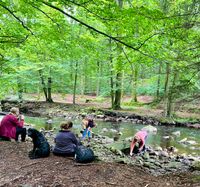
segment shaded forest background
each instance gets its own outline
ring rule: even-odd
[[[25,94],[33,94],[44,95],[46,102],[53,102],[52,93],[61,95],[73,94],[72,103],[76,104],[77,95],[92,95],[101,102],[105,97],[109,98],[110,106],[114,109],[119,109],[123,106],[133,106],[138,105],[138,96],[149,96],[153,97],[152,106],[161,105],[164,111],[163,116],[172,117],[180,103],[190,104],[194,103],[196,107],[192,110],[199,112],[200,108],[198,103],[200,96],[200,3],[196,0],[133,0],[55,0],[0,0],[0,99],[10,96],[17,96],[17,100],[23,100]],[[122,98],[128,96],[129,100],[122,103]]]

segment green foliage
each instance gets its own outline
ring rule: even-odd
[[[118,1],[100,0],[86,2],[82,0],[72,1],[63,1],[59,0],[55,1],[19,1],[5,0],[0,2],[0,84],[1,98],[10,93],[18,93],[20,83],[24,92],[42,92],[42,86],[39,71],[42,71],[42,76],[46,85],[49,77],[52,79],[52,92],[65,93],[73,93],[75,85],[75,75],[77,74],[76,94],[79,94],[99,92],[99,96],[109,96],[112,90],[114,92],[122,88],[123,94],[131,94],[135,88],[138,95],[151,95],[156,96],[158,89],[158,80],[160,81],[159,92],[159,96],[166,95],[164,88],[166,80],[166,68],[168,63],[170,67],[168,90],[173,93],[173,99],[179,99],[198,94],[200,89],[199,74],[199,47],[200,31],[198,25],[200,18],[198,13],[199,9],[199,5],[197,1],[192,1],[180,0],[171,2],[169,1],[150,1],[138,0],[137,2],[131,1],[123,1],[123,5],[120,8]],[[176,73],[178,77],[173,85],[173,78]],[[122,77],[117,79],[115,75],[120,72]],[[113,80],[114,85],[111,91],[111,77]],[[158,70],[161,66],[160,74]],[[118,80],[120,84],[116,84]]]

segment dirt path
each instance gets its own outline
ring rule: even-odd
[[[175,187],[189,186],[194,187],[200,186],[200,182],[194,182],[190,173],[186,174],[182,174],[170,175],[155,177],[146,172],[141,168],[137,168],[133,166],[123,165],[125,164],[110,163],[96,162],[84,165],[75,163],[74,158],[64,158],[55,156],[51,154],[50,157],[41,159],[31,160],[28,157],[28,152],[33,147],[31,142],[22,143],[8,142],[0,142],[0,186],[6,187],[6,186],[10,187],[21,186],[25,187],[38,186],[52,186],[87,187],[111,187],[115,186],[126,187],[168,187],[166,186]]]

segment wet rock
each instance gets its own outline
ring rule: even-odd
[[[143,156],[143,159],[148,160],[150,157],[148,152],[145,152]]]
[[[103,133],[108,132],[108,129],[107,128],[103,128],[101,132]]]
[[[145,167],[147,167],[151,169],[156,169],[157,167],[152,163],[148,162],[144,162],[143,165]]]
[[[160,157],[168,157],[169,156],[168,152],[164,151],[160,151],[159,154]]]
[[[144,130],[148,132],[149,133],[156,133],[157,132],[157,128],[150,125],[146,126],[141,129]]]
[[[181,143],[188,145],[196,145],[197,143],[197,142],[193,140],[189,140],[186,138],[183,139],[178,142]]]
[[[96,117],[99,119],[104,119],[106,117],[103,115],[97,115]]]
[[[111,138],[106,137],[105,139],[102,139],[101,143],[104,144],[109,144],[114,142],[115,141]]]
[[[195,161],[194,163],[193,161],[191,168],[194,170],[200,171],[200,161]]]
[[[180,134],[180,131],[176,131],[171,133],[173,134],[171,135],[178,136],[176,137],[180,136],[181,132]]]
[[[119,132],[118,131],[114,129],[110,129],[110,132],[115,133]]]

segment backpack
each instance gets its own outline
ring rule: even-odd
[[[91,162],[95,160],[95,156],[93,150],[90,148],[86,147],[82,145],[78,146],[75,148],[75,158],[76,162],[81,163],[87,163]]]

